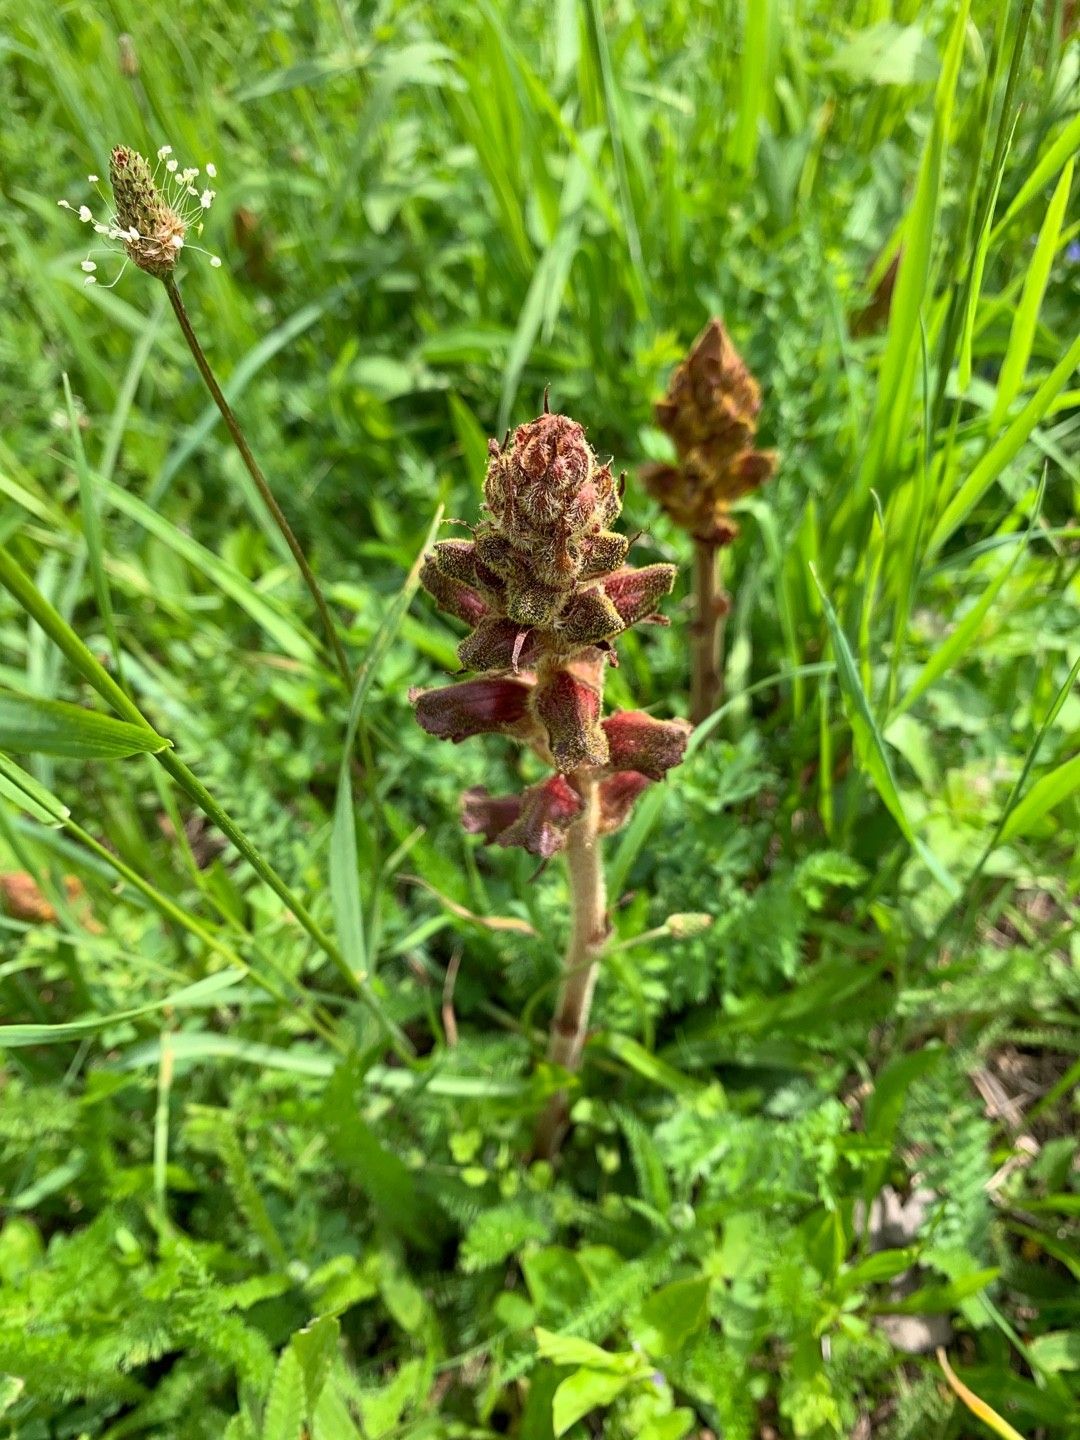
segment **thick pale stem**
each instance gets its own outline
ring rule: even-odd
[[[572,913],[571,934],[565,958],[563,979],[552,1023],[548,1049],[548,1060],[571,1073],[580,1068],[601,955],[607,940],[606,893],[599,828],[599,776],[592,770],[579,772],[573,777],[585,804],[581,815],[568,832],[566,854]],[[553,1096],[539,1123],[534,1148],[536,1157],[551,1159],[557,1154],[568,1125],[569,1106],[566,1091]]]
[[[692,626],[692,656],[691,721],[696,725],[705,719],[723,702],[723,652],[725,623],[729,602],[720,577],[720,557],[723,552],[709,541],[696,540],[694,556],[694,618]]]
[[[285,540],[316,606],[337,668],[347,691],[351,691],[352,682],[350,667],[339,637],[329,608],[301,546],[254,456],[238,421],[220,387],[194,330],[175,281],[170,275],[163,280],[170,302],[203,380],[221,414],[233,442],[264,503]]]

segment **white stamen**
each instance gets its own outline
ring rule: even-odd
[[[209,189],[205,189],[200,196],[200,205],[204,210],[208,210],[211,206],[216,193]]]
[[[97,270],[97,264],[91,260],[87,259],[81,262],[81,269],[85,272],[91,273]]]
[[[88,275],[84,280],[84,285],[87,286],[93,285],[97,283],[95,275]]]
[[[222,264],[221,258],[217,256],[211,256],[209,262],[212,268],[220,268]]]
[[[169,242],[172,247],[178,250],[184,246],[184,238],[180,235],[175,235],[170,238]]]
[[[91,174],[87,176],[88,182],[94,184],[99,183],[99,176],[95,174]]]
[[[163,159],[172,154],[172,149],[171,145],[164,145],[157,151],[157,157],[159,160]]]
[[[64,208],[70,210],[73,208],[70,204],[66,199],[60,199],[57,203],[60,208]]]
[[[88,207],[84,205],[81,205],[78,212],[79,218],[83,223],[91,222],[93,218],[92,213]]]
[[[112,238],[115,238],[111,227],[96,222],[93,227],[95,233],[108,235]]]
[[[216,167],[212,162],[208,162],[205,167],[207,175],[211,178],[216,178],[217,174]]]
[[[179,162],[173,159],[167,162],[166,167],[167,171],[171,174],[177,171]]]

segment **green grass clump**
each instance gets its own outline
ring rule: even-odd
[[[945,1440],[992,1432],[946,1384],[932,1350],[942,1343],[963,1386],[1025,1440],[1080,1438],[1077,1142],[1080,764],[1075,161],[1079,51],[1063,2],[816,0],[404,4],[69,6],[31,0],[5,14],[0,143],[0,934],[0,1436],[275,1440],[461,1436]],[[509,744],[434,748],[410,718],[409,688],[446,683],[463,628],[414,598],[418,563],[442,516],[473,516],[489,436],[540,411],[544,389],[629,476],[623,511],[635,563],[680,566],[669,627],[628,634],[606,682],[611,706],[685,714],[689,542],[647,497],[637,472],[674,456],[651,411],[680,355],[717,313],[764,391],[757,444],[780,455],[776,478],[736,509],[742,534],[728,552],[725,700],[606,848],[612,933],[561,1163],[524,1163],[535,1119],[565,1078],[542,1062],[568,915],[564,878],[523,853],[482,850],[458,825],[462,790],[532,783]],[[219,421],[158,284],[130,270],[115,289],[82,286],[85,233],[55,202],[87,203],[116,143],[154,154],[163,143],[218,167],[204,241],[223,266],[180,262],[186,309],[334,613],[355,678],[347,692],[289,548]]]

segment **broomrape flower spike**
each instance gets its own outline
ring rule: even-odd
[[[201,173],[199,167],[180,168],[178,160],[172,159],[172,146],[160,147],[154,168],[138,151],[118,145],[111,154],[109,176],[112,191],[112,206],[100,188],[99,176],[91,174],[86,179],[97,187],[108,208],[100,220],[86,203],[75,207],[65,200],[58,202],[61,207],[72,211],[100,237],[118,244],[125,257],[124,266],[111,283],[115,284],[129,261],[155,278],[166,279],[176,268],[181,251],[186,248],[209,254],[191,240],[201,234],[205,217],[217,193],[209,188],[198,189],[194,183]],[[209,178],[216,177],[216,168],[211,163],[204,167]],[[216,268],[222,264],[218,256],[209,255],[210,265]],[[90,275],[85,284],[96,283],[96,276]]]
[[[482,518],[470,539],[438,542],[421,570],[421,582],[439,607],[471,627],[457,651],[462,667],[480,677],[445,687],[411,692],[418,722],[431,735],[457,743],[483,733],[502,733],[531,748],[553,774],[518,795],[497,797],[478,787],[464,796],[463,826],[495,846],[517,846],[545,860],[562,850],[567,856],[571,904],[571,936],[548,1051],[552,1064],[573,1072],[581,1063],[591,998],[608,932],[600,837],[624,824],[639,794],[683,758],[689,728],[684,721],[661,721],[636,710],[602,717],[605,665],[615,662],[614,641],[637,623],[665,623],[655,607],[672,588],[676,568],[661,563],[638,568],[625,565],[630,542],[611,528],[621,510],[621,485],[597,459],[579,423],[547,410],[543,414],[516,429],[503,445],[490,441]],[[560,1091],[541,1120],[534,1151],[541,1156],[555,1155],[567,1124],[567,1095]]]
[[[665,398],[655,406],[656,421],[673,439],[679,463],[647,465],[641,473],[646,488],[680,527],[689,532],[695,543],[695,617],[693,629],[691,718],[697,725],[722,701],[722,661],[723,621],[731,604],[719,576],[719,555],[738,535],[738,526],[730,512],[734,502],[763,485],[776,470],[776,453],[754,449],[761,398],[759,386],[716,317],[706,326],[673,374]]]

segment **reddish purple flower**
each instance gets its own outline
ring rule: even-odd
[[[566,832],[583,807],[581,797],[561,775],[554,775],[543,783],[530,787],[520,796],[494,797],[481,787],[466,792],[462,823],[467,832],[482,834],[486,841],[504,847],[516,846],[545,859],[564,847]]]
[[[684,720],[660,721],[641,711],[624,711],[615,713],[604,721],[602,726],[608,741],[610,766],[614,769],[636,771],[653,780],[662,779],[667,770],[682,762],[691,728]]]
[[[608,751],[607,742],[599,722],[601,698],[595,687],[587,683],[568,670],[559,670],[547,675],[537,686],[534,693],[534,712],[547,731],[549,747],[557,767],[561,772],[570,772],[584,765],[602,765],[606,763]]]
[[[472,628],[488,615],[490,607],[480,594],[469,586],[443,572],[434,560],[429,557],[421,569],[420,582],[432,597],[440,609],[461,619]]]
[[[458,743],[477,734],[513,731],[526,727],[529,720],[528,702],[532,686],[509,678],[488,677],[430,690],[409,692],[418,722],[429,734]]]

